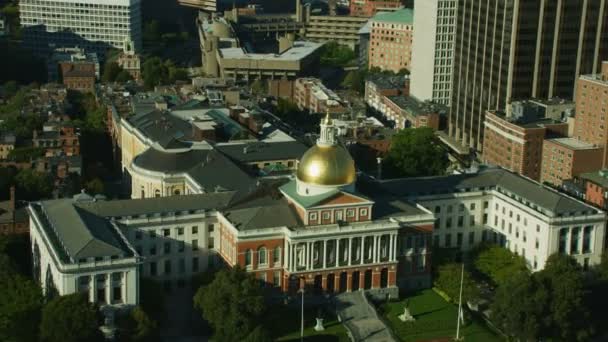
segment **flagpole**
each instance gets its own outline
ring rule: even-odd
[[[464,263],[462,264],[461,273],[461,278],[460,289],[459,300],[458,313],[457,326],[456,337],[456,341],[460,341],[460,326],[462,315],[462,293],[463,289],[464,271]]]

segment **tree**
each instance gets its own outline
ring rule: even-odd
[[[336,67],[343,67],[356,58],[354,51],[349,47],[345,45],[342,45],[334,41],[330,41],[324,45],[321,49],[320,57],[320,61],[321,65],[331,66]]]
[[[116,77],[115,81],[118,83],[125,83],[129,81],[132,81],[133,79],[132,75],[127,71],[125,70],[121,70]]]
[[[263,81],[259,79],[256,79],[251,85],[251,90],[253,94],[258,95],[262,95],[266,93],[266,89],[265,85]]]
[[[115,82],[117,78],[117,77],[123,69],[116,62],[112,61],[108,61],[104,66],[104,70],[102,76],[102,81],[105,82]]]
[[[458,302],[460,292],[461,276],[462,264],[450,263],[439,267],[437,271],[437,275],[435,279],[435,286],[449,296],[453,302]],[[469,272],[465,270],[464,274],[462,298],[463,303],[478,298],[479,292]]]
[[[514,275],[520,273],[528,274],[529,272],[524,258],[513,253],[508,249],[498,246],[487,246],[481,250],[475,259],[474,264],[476,269],[488,277],[497,285],[501,285]]]
[[[572,341],[579,341],[588,340],[593,331],[588,323],[590,316],[584,300],[586,292],[584,285],[584,280],[581,267],[574,258],[566,255],[554,254],[548,258],[543,270],[534,275],[540,280],[550,293],[548,306],[550,313],[548,317],[550,320],[545,332],[546,337],[557,340]]]
[[[524,272],[519,272],[508,278],[497,289],[491,309],[491,319],[502,331],[519,341],[536,341],[540,339],[545,324],[544,319],[548,315],[547,306],[549,299],[549,293],[542,283],[535,278]]]
[[[203,318],[207,320],[214,329],[214,340],[231,342],[243,340],[259,326],[261,316],[264,311],[264,300],[259,283],[254,277],[241,268],[236,268],[228,270],[222,270],[217,273],[215,279],[207,286],[199,288],[194,297],[194,306],[202,312]]]
[[[18,162],[30,162],[44,156],[46,152],[45,148],[36,147],[19,147],[21,148],[16,148],[10,151],[7,157],[7,159]]]
[[[393,178],[400,177],[430,176],[443,174],[449,164],[446,151],[440,145],[432,129],[426,128],[408,128],[401,131],[392,137],[390,150],[386,158],[383,163],[386,171],[386,175]]]
[[[146,341],[159,341],[160,337],[158,327],[158,323],[149,316],[142,308],[138,306],[133,309],[124,319],[118,319],[118,324],[121,328],[119,332],[119,341],[131,342]]]
[[[103,194],[104,192],[104,183],[99,178],[95,178],[86,183],[85,187],[88,193],[93,194]]]
[[[344,79],[341,84],[342,87],[349,89],[356,92],[360,94],[364,93],[365,89],[365,79],[367,74],[365,70],[350,70],[346,75]]]
[[[164,292],[161,285],[157,282],[148,278],[141,279],[140,292],[141,309],[154,320],[158,322],[162,321],[165,317],[166,312],[165,303]]]
[[[39,286],[32,281],[18,274],[4,270],[0,279],[0,340],[9,342],[10,341],[37,341],[40,318],[43,299]],[[5,259],[6,255],[2,254],[2,259]],[[5,264],[6,260],[1,263]]]
[[[47,303],[42,312],[42,321],[40,329],[41,340],[47,342],[78,342],[99,341],[103,340],[99,328],[100,319],[97,308],[92,304],[88,302],[86,295],[79,293],[70,295],[57,297]]]
[[[143,63],[142,68],[142,77],[144,81],[144,86],[148,89],[152,89],[156,86],[166,83],[169,77],[169,70],[159,57],[153,57],[148,59]]]
[[[53,180],[49,174],[41,173],[31,169],[26,169],[19,171],[15,178],[18,190],[22,195],[23,199],[30,200],[35,200],[43,198],[48,198],[51,196],[53,189]]]

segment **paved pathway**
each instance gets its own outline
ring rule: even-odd
[[[351,332],[355,341],[378,342],[396,342],[387,326],[379,319],[375,310],[365,298],[363,291],[355,291],[348,293],[342,293],[336,297],[336,303],[337,311],[341,318],[343,323]]]

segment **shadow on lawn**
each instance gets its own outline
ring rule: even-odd
[[[321,335],[305,336],[303,340],[303,341],[310,342],[336,342],[340,341],[339,337],[331,335],[325,335],[319,334]],[[289,342],[293,342],[300,341],[299,337],[291,339],[285,340],[282,341]]]
[[[418,319],[425,316],[430,315],[436,312],[439,312],[444,310],[444,308],[439,308],[437,309],[431,310],[421,313],[414,315],[413,316],[417,319]]]

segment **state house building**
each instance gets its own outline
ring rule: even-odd
[[[114,306],[137,305],[140,279],[144,277],[160,281],[167,287],[181,287],[192,275],[205,271],[210,265],[222,263],[230,267],[241,266],[254,275],[266,287],[293,294],[302,286],[321,292],[332,293],[368,289],[372,294],[396,296],[399,288],[412,289],[430,287],[431,245],[467,249],[484,240],[499,243],[524,256],[533,270],[542,269],[549,254],[559,252],[573,255],[584,265],[599,263],[603,247],[606,215],[600,211],[530,180],[501,169],[487,170],[476,174],[383,181],[358,179],[354,163],[348,152],[337,143],[332,119],[326,118],[321,124],[319,141],[300,158],[295,176],[284,180],[260,181],[247,190],[228,190],[153,198],[105,201],[82,193],[73,198],[32,203],[29,207],[34,273],[45,292],[54,291],[62,295],[77,292],[87,292],[91,301]]]

